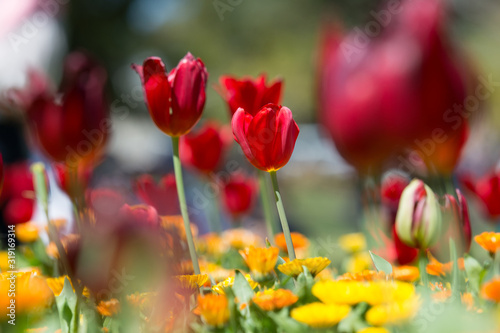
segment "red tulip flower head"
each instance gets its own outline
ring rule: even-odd
[[[479,199],[482,204],[483,214],[491,220],[496,222],[500,216],[500,173],[496,172],[492,172],[475,181],[469,177],[462,177],[462,181],[468,190],[469,189]]]
[[[247,78],[237,79],[230,76],[221,76],[219,80],[220,84],[218,88],[220,95],[224,98],[228,105],[232,116],[236,111],[240,107],[250,114],[254,115],[265,105],[269,103],[280,104],[283,83],[281,79],[278,79],[266,85],[266,75],[262,75],[255,79]]]
[[[142,82],[146,101],[151,117],[159,129],[170,136],[177,137],[187,133],[199,120],[204,107],[206,96],[206,83],[208,75],[207,71],[202,61],[193,57],[189,52],[168,75],[165,66],[159,57],[154,57],[147,58],[142,65],[132,65],[132,68],[140,75]]]
[[[176,215],[180,213],[175,178],[173,174],[168,174],[161,179],[158,184],[155,183],[153,177],[149,175],[143,175],[138,178],[134,185],[136,195],[145,203],[154,207],[157,211],[159,215]]]
[[[226,138],[229,136],[224,133],[225,129],[220,127],[213,123],[206,123],[197,130],[192,131],[181,138],[180,142],[181,160],[184,164],[192,167],[203,173],[207,174],[214,171],[223,159],[226,148],[230,141]]]
[[[234,217],[238,217],[247,213],[251,210],[256,196],[258,186],[254,178],[249,177],[241,173],[236,173],[231,175],[229,179],[223,183],[223,194],[222,198],[227,211]]]
[[[240,108],[236,111],[232,119],[232,127],[235,140],[238,142],[248,160],[257,168],[264,171],[275,171],[283,167],[289,160],[292,154],[299,131],[298,125],[293,119],[290,109],[274,104],[266,104],[260,111],[253,115]]]

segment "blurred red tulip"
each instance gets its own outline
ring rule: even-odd
[[[252,177],[247,176],[242,173],[233,173],[228,180],[223,183],[222,192],[222,198],[224,205],[229,213],[234,217],[237,218],[250,212],[253,206],[254,201],[257,194],[258,186],[256,180]]]
[[[3,157],[1,153],[0,155],[0,196],[1,194],[3,189],[4,179],[4,172]]]
[[[77,166],[76,175],[74,176],[71,175],[71,170],[69,166],[63,163],[53,163],[52,165],[57,183],[58,185],[68,196],[72,197],[77,194],[78,188],[87,188],[89,182],[92,175],[92,169],[83,164]],[[77,176],[75,180],[71,178]]]
[[[160,219],[158,214],[155,208],[151,206],[147,205],[141,205],[129,206],[127,203],[120,208],[120,216],[123,221],[127,221],[125,223],[132,223],[137,225],[155,227],[159,227],[160,223]]]
[[[266,75],[264,74],[254,79],[245,77],[240,79],[229,76],[221,76],[219,80],[220,84],[217,89],[228,105],[230,110],[231,116],[235,113],[237,109],[241,107],[247,112],[254,116],[265,105],[269,103],[277,104],[279,105],[281,101],[283,81],[280,78],[266,85]]]
[[[235,140],[239,143],[247,159],[257,168],[264,171],[275,171],[283,167],[289,160],[291,156],[299,133],[299,129],[296,123],[293,119],[290,109],[274,104],[266,104],[255,116],[240,107],[235,113],[232,119],[232,127]]]
[[[161,179],[158,184],[155,183],[152,176],[148,175],[142,175],[135,182],[134,187],[136,195],[145,203],[154,207],[157,211],[159,215],[176,215],[180,214],[179,203],[177,193],[177,189],[174,174],[168,174]]]
[[[464,253],[468,252],[470,248],[472,237],[471,225],[469,216],[467,203],[465,198],[457,188],[456,193],[458,200],[451,194],[444,194],[444,203],[441,207],[443,220],[442,234],[438,243],[431,251],[436,258],[441,261],[449,261],[450,256],[449,247],[450,238],[454,240],[458,256],[463,257]]]
[[[168,135],[176,137],[188,133],[201,117],[206,97],[206,83],[208,74],[204,65],[200,59],[195,59],[189,52],[167,76],[165,66],[159,57],[148,57],[144,62],[142,66],[133,64],[132,68],[140,75],[143,85],[145,98],[151,117],[159,129]]]
[[[398,236],[396,231],[396,227],[397,226],[393,225],[392,230],[394,245],[396,252],[397,261],[400,265],[404,265],[412,263],[416,259],[418,255],[418,249],[409,246],[402,242]]]
[[[88,206],[92,209],[96,223],[101,223],[105,225],[109,225],[111,221],[115,221],[118,214],[119,210],[125,203],[125,197],[118,191],[108,188],[99,188],[87,191],[87,202]]]
[[[222,132],[225,130],[214,123],[206,123],[197,130],[194,130],[182,137],[180,141],[181,161],[186,165],[193,167],[203,173],[209,173],[214,172],[223,159],[226,146],[230,143],[224,136]]]
[[[106,78],[106,73],[104,69],[93,62],[89,57],[82,53],[76,52],[71,54],[66,58],[61,88],[62,98],[61,103],[56,102],[56,98],[46,91],[40,93],[34,98],[27,111],[31,126],[39,144],[48,157],[57,162],[65,162],[75,166],[82,161],[90,163],[98,158],[107,139],[110,128],[110,122],[104,94],[104,89]]]
[[[467,189],[471,191],[478,198],[482,204],[482,210],[485,216],[490,219],[491,222],[499,223],[500,211],[500,172],[492,172],[485,175],[476,181],[473,180],[472,177],[466,176],[462,177],[462,181]]]
[[[396,172],[390,172],[382,178],[381,195],[381,201],[384,206],[388,208],[391,213],[392,219],[390,220],[394,221],[396,212],[398,208],[401,195],[403,191],[410,181],[408,177],[400,173]]]
[[[0,203],[4,204],[3,209],[3,213],[4,219],[7,224],[14,224],[26,222],[30,220],[34,211],[35,205],[33,180],[31,172],[27,163],[22,162],[4,166],[4,180],[3,189],[0,198]]]
[[[358,28],[340,42],[337,31],[326,37],[323,55],[323,63],[319,63],[319,98],[322,122],[332,137],[341,155],[361,172],[372,173],[380,171],[387,160],[409,148],[418,150],[426,162],[434,164],[429,169],[442,173],[448,173],[453,169],[462,147],[467,126],[467,119],[451,112],[454,106],[463,104],[466,87],[463,74],[464,64],[458,65],[458,52],[450,48],[443,34],[444,16],[443,1],[427,0],[416,2],[405,0],[400,6],[398,14],[391,16],[391,20],[378,36],[371,39]]]

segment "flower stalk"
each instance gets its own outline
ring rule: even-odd
[[[269,173],[271,178],[275,195],[276,203],[285,239],[287,247],[289,258],[291,261],[297,258],[296,257],[290,232],[290,231],[280,192],[277,178],[276,171],[270,171]]]
[[[270,204],[271,199],[268,192],[267,188],[267,184],[264,172],[259,170],[258,174],[259,186],[260,195],[264,216],[269,240],[273,245],[274,241],[275,227],[273,215]]]
[[[200,270],[195,246],[190,226],[190,222],[188,213],[184,187],[182,175],[182,168],[179,156],[179,137],[172,137],[173,156],[173,160],[174,170],[180,207],[185,229],[189,252],[195,274],[200,274]]]

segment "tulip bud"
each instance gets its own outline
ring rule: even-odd
[[[410,246],[421,249],[426,249],[435,244],[440,234],[442,219],[440,206],[436,196],[429,186],[425,185],[421,180],[415,179],[408,185],[402,193],[396,218],[396,233],[403,242]]]

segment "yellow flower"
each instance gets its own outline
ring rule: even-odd
[[[357,252],[359,253],[355,253],[347,260],[346,267],[346,271],[353,273],[358,273],[368,269],[373,266],[372,265],[372,261],[370,256],[368,252]]]
[[[51,290],[47,284],[44,278],[38,275],[37,271],[11,273],[7,272],[0,274],[0,314],[3,319],[6,319],[8,313],[13,312],[7,308],[9,307],[13,298],[8,295],[12,293],[11,288],[13,281],[15,284],[15,310],[16,315],[23,313],[36,313],[48,308],[51,306],[54,300],[54,296]]]
[[[382,281],[368,282],[341,280],[337,281],[327,280],[316,282],[312,289],[312,293],[323,302],[329,304],[346,304],[353,305],[362,302],[366,302],[371,305],[375,305],[394,302],[400,302],[414,297],[415,293],[415,289],[413,285],[409,283],[397,281]]]
[[[345,251],[350,253],[354,253],[362,251],[366,249],[366,239],[364,235],[360,233],[350,233],[352,234],[347,234],[340,237],[339,240],[339,244],[341,248]]]
[[[483,285],[481,289],[481,296],[486,299],[497,303],[500,303],[500,278],[496,278],[491,280]]]
[[[230,313],[228,305],[228,301],[225,295],[208,294],[203,296],[198,294],[198,307],[194,310],[195,314],[200,315],[204,322],[208,325],[215,327],[220,327],[224,325],[229,319]]]
[[[250,231],[245,229],[231,229],[222,233],[222,237],[229,245],[231,247],[238,250],[253,246],[254,247],[258,247],[261,243],[260,239],[257,235]]]
[[[376,280],[385,279],[387,275],[383,272],[379,272],[372,270],[364,270],[364,271],[356,273],[352,273],[348,272],[342,275],[337,278],[338,281],[372,281]]]
[[[64,286],[65,277],[66,278],[67,278],[72,286],[73,286],[73,284],[69,277],[66,274],[65,276],[46,278],[47,285],[48,285],[54,294],[54,296],[59,296],[61,293]],[[90,297],[90,292],[87,287],[84,287],[84,289],[82,293],[86,298]],[[73,290],[74,292],[74,287]]]
[[[356,332],[359,333],[390,333],[386,328],[380,327],[367,327],[358,331]]]
[[[208,262],[200,262],[200,268],[201,272],[210,276],[215,282],[219,282],[225,280],[227,277],[234,276],[234,271],[229,270],[222,267],[216,264]]]
[[[259,292],[253,297],[252,301],[259,306],[262,310],[267,311],[271,311],[278,310],[291,305],[297,302],[298,297],[289,290],[283,289],[279,289],[275,290],[273,289],[269,289],[264,291]]]
[[[34,222],[30,221],[31,222],[21,223],[16,226],[16,238],[20,241],[26,243],[30,243],[34,242],[38,239],[39,233],[39,228]]]
[[[219,294],[224,295],[225,293],[224,289],[230,287],[232,287],[234,283],[234,277],[229,277],[224,280],[224,281],[220,282],[214,286],[212,288],[213,291]],[[254,289],[259,285],[257,282],[253,281],[249,274],[245,274],[245,278],[249,283],[252,289]]]
[[[221,236],[216,233],[209,233],[202,236],[197,244],[197,247],[200,253],[212,256],[220,256],[229,249],[229,245]]]
[[[474,239],[480,246],[491,254],[493,254],[497,252],[500,248],[500,233],[490,232],[484,232],[479,235],[475,235]]]
[[[266,276],[273,272],[275,264],[276,264],[279,252],[279,249],[275,247],[263,248],[257,248],[252,246],[240,251],[239,252],[245,261],[251,272],[253,274],[258,278]]]
[[[394,302],[386,304],[382,304],[374,306],[367,311],[366,316],[366,321],[371,325],[377,326],[388,325],[392,325],[399,324],[406,321],[410,319],[418,312],[419,303],[417,297],[413,297],[403,302]]]
[[[204,274],[198,275],[180,275],[174,276],[179,293],[183,294],[191,294],[195,292],[209,280],[208,275]]]
[[[0,268],[1,272],[4,272],[9,270],[9,262],[8,251],[0,251]]]
[[[291,311],[291,317],[297,321],[308,325],[315,328],[327,328],[335,325],[348,315],[350,311],[350,307],[346,305],[326,304],[316,302],[297,307]]]
[[[297,232],[291,232],[292,243],[296,251],[307,249],[309,245],[309,240],[303,235]],[[274,240],[276,246],[282,251],[287,253],[287,249],[285,237],[283,233],[282,233],[275,235]]]
[[[297,276],[303,272],[303,266],[305,266],[313,276],[315,276],[328,266],[332,262],[328,258],[322,257],[315,257],[313,258],[299,259],[295,259],[289,262],[287,262],[278,266],[278,270],[284,274],[290,276]]]
[[[120,310],[120,304],[118,300],[114,298],[111,299],[107,301],[100,301],[96,308],[97,310],[102,316],[109,317],[116,315]]]

